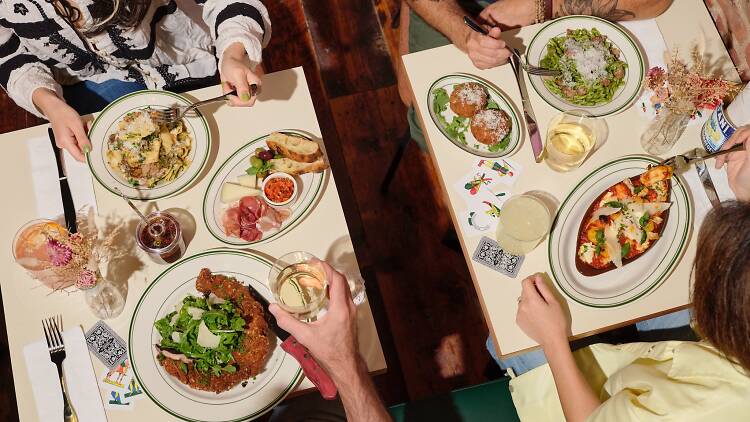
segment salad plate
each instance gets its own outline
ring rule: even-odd
[[[265,282],[271,263],[264,258],[251,253],[227,249],[213,249],[186,258],[170,267],[158,276],[149,286],[138,301],[131,320],[128,340],[130,361],[135,376],[148,397],[164,411],[177,418],[188,421],[222,422],[252,420],[267,412],[280,402],[296,387],[302,376],[301,368],[295,359],[282,350],[278,339],[271,333],[271,348],[262,370],[255,376],[246,380],[230,389],[219,393],[192,388],[168,373],[158,359],[159,353],[155,346],[163,340],[157,322],[181,310],[185,296],[194,296],[200,298],[204,296],[196,289],[196,281],[202,269],[207,268],[214,274],[232,277],[242,284],[251,286],[272,302],[273,296]]]
[[[108,105],[94,120],[88,134],[93,147],[86,155],[88,165],[94,178],[108,191],[119,196],[121,191],[127,198],[148,201],[173,196],[194,183],[201,173],[207,162],[211,146],[211,135],[205,118],[197,111],[174,124],[162,126],[149,116],[149,109],[165,109],[174,105],[190,105],[191,101],[184,97],[167,91],[144,90],[125,95]]]
[[[637,98],[641,91],[646,70],[643,55],[637,43],[621,26],[594,16],[566,16],[554,20],[542,27],[528,45],[526,52],[527,64],[559,70],[563,73],[558,77],[528,76],[535,91],[551,106],[561,111],[582,109],[596,116],[612,115],[627,109]]]
[[[493,85],[475,76],[468,74],[452,74],[442,77],[434,82],[428,91],[427,106],[433,122],[445,138],[462,150],[474,155],[487,158],[495,158],[507,156],[515,152],[520,145],[521,137],[521,128],[517,114],[509,98]],[[479,88],[480,94],[485,100],[481,102],[478,113],[486,113],[490,110],[500,112],[508,126],[504,131],[504,136],[494,142],[490,141],[481,142],[475,135],[474,118],[466,114],[462,116],[455,112],[457,96],[452,94],[458,87],[472,85]]]
[[[620,158],[606,163],[583,178],[566,197],[559,208],[548,243],[548,256],[552,277],[563,294],[582,305],[598,308],[608,308],[624,305],[648,294],[658,287],[669,275],[679,262],[687,246],[694,213],[685,182],[676,175],[672,177],[669,215],[660,234],[660,239],[641,257],[625,266],[595,275],[584,275],[578,270],[576,262],[576,251],[581,223],[588,212],[591,204],[608,188],[626,179],[641,174],[651,165],[657,164],[659,160],[646,156],[634,155]]]

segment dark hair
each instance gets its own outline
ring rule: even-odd
[[[695,278],[692,295],[695,321],[700,334],[731,360],[740,365],[750,372],[750,203],[729,201],[717,206],[706,216],[698,237],[698,250],[694,264]]]
[[[108,27],[117,26],[128,28],[133,28],[140,24],[146,13],[150,5],[150,0],[96,0],[88,7],[94,21],[91,27],[82,29],[85,35],[94,35],[105,31]],[[79,9],[71,4],[68,0],[57,0],[55,3],[58,13],[73,24],[81,18],[81,13]]]

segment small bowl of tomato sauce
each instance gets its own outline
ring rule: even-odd
[[[272,206],[283,206],[292,202],[297,194],[297,183],[293,176],[285,173],[272,173],[265,178],[262,185],[262,194],[264,199]]]

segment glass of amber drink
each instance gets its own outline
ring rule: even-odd
[[[326,274],[319,261],[314,255],[301,251],[296,251],[281,256],[274,262],[269,273],[269,285],[278,305],[283,309],[301,320],[315,317],[325,304],[327,285],[327,279]]]

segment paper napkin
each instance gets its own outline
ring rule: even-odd
[[[37,209],[37,217],[53,219],[63,214],[63,206],[55,158],[51,143],[47,136],[28,139],[27,143],[32,171],[32,178]],[[68,182],[76,209],[79,210],[87,206],[96,206],[91,174],[87,164],[78,162],[65,150],[63,157]]]
[[[107,421],[106,416],[100,395],[89,352],[80,325],[68,329],[63,332],[66,354],[66,358],[63,364],[64,372],[66,376],[68,391],[68,396],[81,422],[92,422]],[[23,349],[28,375],[31,383],[39,420],[52,422],[63,421],[63,407],[62,392],[55,364],[51,362],[46,340],[42,338],[38,341],[27,345]],[[41,333],[41,322],[39,326]]]

